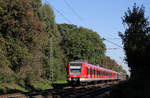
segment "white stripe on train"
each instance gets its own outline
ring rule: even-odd
[[[94,81],[98,81],[111,80],[117,80],[117,78],[98,78],[94,79],[88,78],[79,78],[80,80],[80,82],[84,82],[89,81],[89,82]],[[70,77],[68,80],[71,81],[72,81]]]

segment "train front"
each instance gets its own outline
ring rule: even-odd
[[[68,72],[67,76],[68,82],[72,84],[76,84],[80,83],[80,77],[82,65],[82,62],[69,62],[68,67]]]

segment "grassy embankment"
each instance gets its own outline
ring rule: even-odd
[[[14,93],[19,92],[24,92],[37,91],[49,89],[53,89],[52,82],[51,82],[48,80],[41,80],[37,81],[31,81],[30,84],[26,83],[25,84],[23,80],[22,83],[16,83],[12,82],[8,83],[0,83],[0,94]],[[67,81],[65,80],[58,80],[53,83],[62,84],[67,83]]]

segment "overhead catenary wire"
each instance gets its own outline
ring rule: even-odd
[[[71,5],[71,4],[66,1],[68,0],[64,0],[65,3],[69,8],[77,17],[84,25],[88,27],[88,26],[84,21],[82,17],[77,13]]]
[[[56,8],[54,6],[47,1],[49,0],[46,0],[46,3],[50,5],[51,5],[51,7],[61,15],[67,22],[72,23],[67,17]],[[67,5],[73,12],[80,20],[81,22],[82,18],[80,16],[80,14],[79,16],[73,8],[72,8],[66,0],[64,0]],[[115,45],[120,48],[122,49],[124,48],[119,45],[111,41],[106,39],[107,38],[102,38],[105,40],[109,42],[114,45]]]
[[[58,13],[68,22],[71,24],[73,23],[64,15],[64,14],[51,4],[47,1],[49,0],[46,0],[46,3],[50,5],[51,5],[52,8]]]
[[[123,49],[123,47],[109,40],[105,38],[102,39],[105,40],[114,45],[122,49]]]
[[[84,25],[86,25],[83,21],[82,17],[80,17],[80,16],[72,7],[66,0],[63,1],[67,4],[66,5],[70,8],[70,11],[71,9],[73,13],[78,17],[80,21],[82,21]],[[106,39],[105,37],[104,39],[112,44],[113,44],[122,49],[124,48],[115,43]],[[111,49],[118,49],[116,48],[108,48]],[[115,39],[116,39],[116,38],[115,37]]]

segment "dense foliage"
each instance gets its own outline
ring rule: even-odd
[[[36,73],[36,75],[40,75],[40,72],[38,67],[36,66],[42,66],[42,64],[40,62],[40,57],[42,56],[42,52],[41,50],[45,43],[45,41],[42,41],[46,38],[46,34],[42,31],[41,24],[41,22],[33,15],[32,10],[27,0],[22,1],[18,0],[12,0],[14,1],[8,0],[1,0],[0,4],[1,3],[4,3],[2,7],[1,5],[0,20],[1,20],[0,29],[1,40],[3,43],[4,47],[1,47],[4,52],[4,58],[6,58],[5,62],[4,62],[10,69],[12,71],[19,73],[31,72],[34,70]],[[34,68],[29,68],[32,66]],[[4,65],[3,65],[3,66],[7,67]]]
[[[69,61],[75,60],[79,60],[79,59],[83,60],[87,60],[89,63],[96,64],[102,64],[102,60],[104,59],[105,50],[106,50],[105,46],[102,40],[99,35],[91,30],[81,27],[78,28],[78,27],[74,25],[65,24],[62,24],[58,25],[59,32],[60,32],[62,37],[62,41],[61,44],[67,57]]]
[[[143,6],[140,7],[142,8],[137,7],[136,4],[133,6],[133,10],[128,9],[128,10],[129,11],[125,12],[125,16],[122,19],[123,22],[126,26],[127,27],[124,34],[119,33],[121,34],[120,35],[123,40],[124,47],[126,54],[127,57],[126,60],[127,61],[129,66],[131,69],[135,69],[139,68],[140,70],[141,65],[143,62],[141,58],[147,56],[147,50],[149,43],[149,33],[148,29],[149,23],[147,18],[145,18],[144,13],[145,11]],[[144,65],[141,66],[148,66],[144,64]]]
[[[118,64],[113,60],[106,56],[105,55],[106,48],[101,37],[95,32],[86,28],[80,27],[75,26],[77,25],[63,24],[55,24],[55,18],[54,13],[50,5],[42,4],[41,0],[0,0],[0,92],[7,92],[7,90],[15,89],[23,91],[38,89],[44,89],[49,88],[50,83],[59,80],[65,80],[66,74],[67,65],[68,61],[83,59],[81,60],[86,60],[92,64],[98,64],[105,67],[118,71]]]
[[[34,0],[0,0],[0,23],[1,21],[0,28],[0,71],[1,77],[0,81],[3,83],[7,82],[14,82],[16,81],[19,85],[17,77],[18,79],[19,77],[19,81],[21,80],[21,84],[24,85],[35,88],[34,81],[38,81],[40,79],[45,79],[49,80],[53,77],[54,80],[57,80],[66,76],[60,74],[64,74],[63,65],[63,52],[61,52],[61,49],[59,45],[61,39],[58,32],[57,31],[57,26],[55,23],[53,11],[50,7],[49,5],[41,5],[41,1],[38,2]],[[6,82],[5,78],[9,78],[11,79]]]
[[[150,30],[148,18],[145,18],[145,10],[144,6],[138,7],[135,3],[132,9],[129,8],[125,14],[122,19],[123,23],[124,24],[126,28],[124,34],[120,33],[119,33],[123,41],[125,53],[126,53],[126,60],[128,64],[128,65],[131,69],[131,77],[128,83],[119,86],[119,89],[118,89],[113,93],[111,98],[119,97],[120,98],[149,98],[150,96],[149,90],[150,84],[149,86],[150,80],[148,79],[149,75],[149,72],[150,68],[149,64],[150,52]]]
[[[120,66],[113,60],[110,57],[106,56],[105,55],[106,48],[104,42],[103,44],[103,39],[95,32],[91,30],[81,27],[77,27],[76,25],[68,24],[58,24],[58,29],[62,38],[61,44],[62,50],[63,48],[64,53],[66,56],[67,61],[80,60],[84,60],[88,61],[88,63],[94,64],[100,66],[104,66],[102,67],[108,68],[113,70],[122,72],[126,73],[121,66]]]
[[[124,74],[128,74],[126,72],[122,67],[122,65],[118,65],[115,60],[114,60],[107,56],[105,56],[102,64],[103,66],[109,69],[111,69],[115,71],[120,72]]]
[[[149,96],[150,97],[148,88],[149,90],[149,85],[148,85],[150,81],[147,79],[150,67],[149,65],[150,51],[150,38],[149,23],[148,18],[145,18],[145,10],[143,6],[139,7],[136,6],[136,4],[134,4],[133,9],[129,9],[127,10],[129,11],[125,12],[125,16],[121,19],[123,19],[123,22],[127,27],[125,31],[125,34],[121,34],[121,36],[123,40],[124,47],[126,54],[126,59],[130,68],[131,68],[131,87],[134,92],[140,92],[139,94],[131,96],[133,98],[133,96],[136,97],[145,97],[145,98]],[[139,89],[136,89],[135,86],[138,86]],[[145,88],[144,89],[144,90],[141,89]]]

